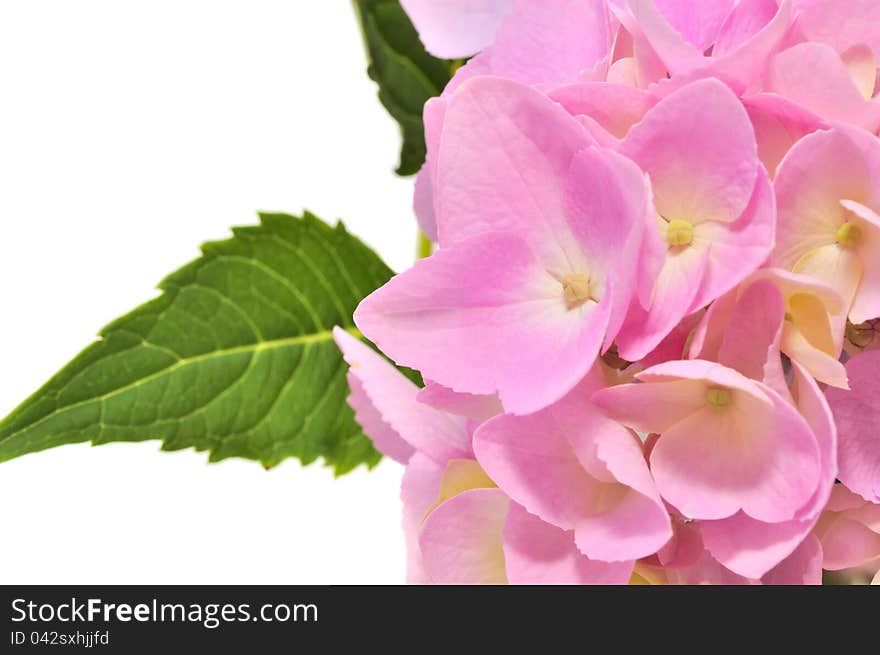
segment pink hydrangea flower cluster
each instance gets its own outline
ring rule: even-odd
[[[420,390],[374,351],[340,330],[336,338],[350,366],[351,406],[379,450],[406,465],[402,493],[412,583],[819,583],[825,571],[880,565],[880,307],[880,2],[865,0],[402,0],[428,49],[440,57],[474,56],[424,111],[429,156],[416,184],[415,213],[439,249],[363,300],[355,323],[392,361],[421,371],[427,385]]]

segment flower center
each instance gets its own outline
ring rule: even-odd
[[[669,222],[666,228],[665,239],[670,246],[688,246],[692,244],[694,235],[694,231],[693,226],[690,222],[678,219]]]
[[[595,300],[593,297],[593,284],[589,278],[581,274],[568,274],[563,277],[562,282],[564,298],[568,309],[573,309],[581,305],[589,300]]]
[[[707,389],[707,402],[712,408],[719,409],[727,407],[731,401],[731,393],[728,388],[718,387],[717,387]]]
[[[841,225],[836,234],[836,239],[838,244],[844,247],[853,247],[857,245],[861,238],[861,229],[855,224],[847,222]]]

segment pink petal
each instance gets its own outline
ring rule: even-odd
[[[828,387],[825,394],[836,419],[839,435],[839,479],[850,489],[872,503],[880,503],[880,401],[880,373],[880,351],[872,351],[856,355],[845,364],[852,391]]]
[[[572,231],[588,260],[608,274],[603,302],[611,304],[605,347],[610,347],[623,322],[637,283],[637,271],[631,265],[639,256],[644,229],[652,212],[650,202],[650,184],[645,175],[629,160],[611,151],[589,148],[578,153],[573,160],[566,181],[566,207]]]
[[[604,0],[521,0],[503,21],[491,53],[493,74],[527,84],[551,84],[577,81],[583,72],[592,68],[610,53],[612,36],[609,14]]]
[[[808,535],[795,551],[762,578],[762,583],[766,585],[822,585],[822,573],[823,553],[821,543],[814,535]]]
[[[880,53],[880,6],[872,0],[796,0],[796,7],[800,13],[799,24],[805,35],[810,40],[823,42],[832,46],[837,52],[841,53],[858,44],[867,44]]]
[[[452,59],[470,56],[491,44],[503,16],[516,4],[518,0],[401,0],[401,4],[418,31],[419,35],[427,50],[436,57]]]
[[[609,563],[591,560],[579,552],[575,546],[572,534],[559,529],[532,515],[516,503],[512,503],[503,530],[504,551],[508,578],[511,584],[627,584],[632,575],[633,561]]]
[[[666,66],[670,73],[686,73],[703,63],[702,51],[706,48],[699,48],[688,42],[685,38],[658,9],[653,0],[628,0],[628,6],[644,38],[659,58]]]
[[[743,103],[747,110],[756,133],[759,156],[767,171],[774,177],[781,161],[798,140],[814,131],[828,127],[824,121],[813,113],[783,97],[768,93],[760,93],[743,98]]]
[[[587,373],[599,353],[608,319],[608,303],[589,302],[569,310],[565,303],[560,283],[537,262],[528,245],[512,235],[487,234],[449,248],[440,249],[363,300],[354,316],[361,331],[398,363],[420,370],[424,376],[456,391],[482,395],[498,394],[509,412],[527,413],[548,405],[562,397]]]
[[[864,565],[880,557],[880,534],[870,529],[864,523],[848,518],[845,513],[831,519],[830,523],[817,530],[824,554],[823,568],[830,570],[840,570]]]
[[[334,338],[350,368],[350,374],[360,382],[360,389],[382,420],[398,435],[411,446],[442,462],[450,458],[467,457],[470,452],[469,436],[463,419],[449,415],[417,402],[416,397],[418,388],[378,354],[358,339],[338,327],[334,331]],[[401,455],[400,444],[395,444],[393,452]],[[388,445],[388,441],[380,441],[384,445]]]
[[[859,91],[839,55],[831,47],[824,44],[811,42],[798,44],[776,55],[770,65],[768,90],[794,101],[827,120],[851,123],[875,133],[880,126],[880,105],[866,100]]]
[[[431,178],[431,168],[426,163],[420,170],[416,177],[414,189],[413,209],[417,219],[420,230],[432,241],[437,241],[437,228],[433,202],[433,190]]]
[[[426,385],[417,395],[418,401],[444,411],[462,416],[482,422],[504,412],[498,397],[489,395],[478,395],[455,392],[448,388],[431,381],[426,381]]]
[[[459,494],[442,503],[427,516],[422,527],[419,542],[425,569],[432,581],[438,584],[503,584],[507,583],[502,537],[502,532],[510,503],[506,495],[498,489],[474,489]]]
[[[880,217],[871,209],[853,201],[842,200],[841,204],[852,213],[850,220],[858,225],[861,231],[861,239],[856,249],[862,264],[862,277],[851,308],[849,314],[851,320],[857,324],[880,317]]]
[[[863,98],[868,99],[873,97],[878,72],[877,60],[871,47],[865,44],[858,44],[844,51],[841,56],[853,81]]]
[[[764,380],[767,366],[780,361],[779,346],[785,311],[784,299],[778,288],[770,281],[763,280],[752,283],[739,300],[727,326],[718,355],[718,362],[738,371],[747,377],[760,381]]]
[[[777,0],[742,0],[727,17],[720,29],[712,51],[713,57],[719,57],[734,50],[744,44],[768,24],[779,11],[779,6]]]
[[[658,10],[675,30],[700,52],[707,50],[715,41],[721,27],[728,15],[734,7],[735,0],[654,0],[654,4]]]
[[[600,382],[601,372],[598,368],[585,381],[557,404],[530,416],[503,416],[492,419],[477,431],[474,442],[478,460],[493,480],[517,502],[545,521],[565,530],[576,529],[576,539],[581,552],[593,559],[616,561],[635,559],[653,553],[671,537],[668,517],[655,490],[639,445],[628,431],[598,414],[589,404],[589,397]]]
[[[631,127],[642,119],[645,114],[653,105],[655,100],[645,91],[626,85],[601,82],[588,82],[558,87],[550,92],[549,96],[564,107],[572,115],[585,115],[594,119],[606,130],[619,139],[624,138]]]
[[[541,92],[511,81],[493,77],[469,79],[452,97],[446,109],[434,183],[440,244],[445,247],[485,232],[502,231],[518,234],[533,244],[541,259],[546,262],[565,262],[577,248],[566,221],[563,186],[575,154],[592,143],[592,139],[575,118]]]
[[[405,464],[416,450],[396,432],[382,417],[365,392],[362,384],[356,376],[349,372],[347,376],[350,392],[348,402],[354,411],[356,420],[378,451],[396,461]]]
[[[428,511],[437,502],[445,466],[420,453],[416,453],[408,463],[402,479],[400,496],[403,504],[403,513],[402,524],[407,546],[407,582],[411,584],[428,584],[431,580],[424,568],[419,541],[419,534],[422,523]]]
[[[651,177],[657,211],[667,220],[680,219],[698,223],[709,220],[734,221],[744,213],[754,193],[758,169],[757,146],[749,118],[736,96],[718,80],[706,79],[689,84],[665,98],[648,112],[642,122],[632,128],[622,145],[622,152],[634,160]]]
[[[629,426],[642,433],[662,433],[686,417],[700,410],[705,404],[705,391],[703,385],[691,380],[673,380],[666,382],[651,384],[638,384],[620,385],[601,390],[593,395],[592,402],[602,409],[606,415]]]

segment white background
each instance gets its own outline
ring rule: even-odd
[[[5,415],[90,342],[104,324],[156,295],[155,286],[164,275],[197,256],[200,242],[227,237],[230,226],[254,223],[256,210],[312,211],[329,220],[340,218],[399,271],[411,261],[415,233],[410,209],[412,181],[393,176],[400,136],[365,73],[366,59],[349,0],[125,0],[0,0],[0,414]],[[208,466],[205,453],[160,453],[157,442],[90,447],[86,444],[62,447],[0,464],[0,583],[398,583],[404,581],[404,550],[399,525],[401,467],[387,460],[369,474],[363,469],[337,480],[321,464],[304,468],[292,460],[267,473],[258,464],[235,459]]]

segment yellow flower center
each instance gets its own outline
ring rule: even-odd
[[[594,300],[593,295],[593,284],[589,278],[581,274],[570,274],[563,277],[562,281],[564,298],[568,309],[574,309],[589,300]]]
[[[861,229],[855,224],[847,222],[840,226],[836,234],[837,243],[844,247],[853,247],[857,245],[861,238]]]
[[[707,389],[707,402],[712,408],[719,409],[727,407],[731,401],[731,393],[729,389],[721,387],[716,387]]]
[[[684,220],[676,219],[669,222],[666,229],[665,238],[666,242],[671,246],[687,246],[692,244],[694,235],[694,229],[692,224]]]

